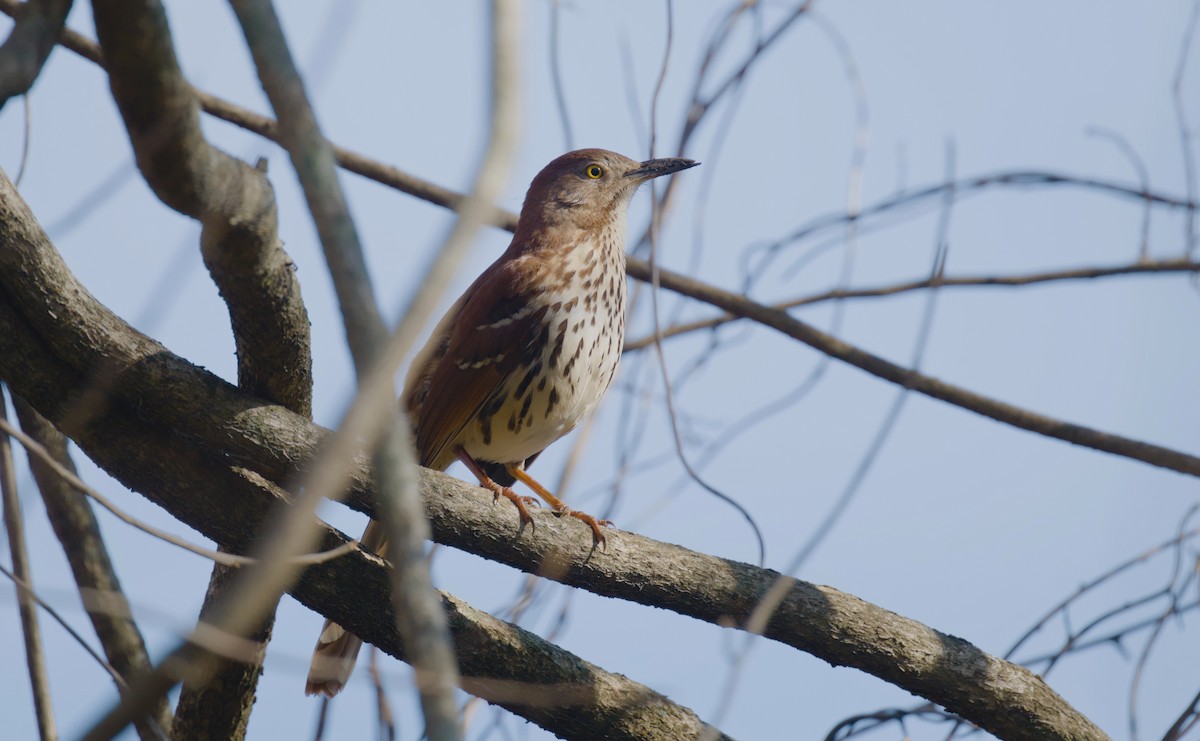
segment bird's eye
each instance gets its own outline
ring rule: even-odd
[[[602,177],[604,173],[603,168],[597,164],[590,164],[585,171],[587,176],[591,179],[598,179]]]

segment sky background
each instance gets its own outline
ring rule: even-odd
[[[1112,131],[1136,153],[1154,191],[1184,197],[1188,191],[1172,89],[1193,1],[999,3],[823,1],[760,59],[736,100],[711,113],[684,154],[705,164],[680,176],[678,199],[657,242],[661,264],[736,291],[767,246],[805,224],[957,177],[1036,169],[1139,186],[1138,168],[1113,140],[1092,131]],[[1189,477],[1029,434],[914,394],[844,514],[797,575],[847,592],[1000,655],[1045,612],[1090,578],[1172,536],[1200,489]],[[1015,288],[946,289],[938,293],[921,368],[930,375],[1044,414],[1193,453],[1200,438],[1196,282],[1176,273]],[[60,48],[30,95],[32,133],[21,191],[75,272],[99,300],[176,353],[230,380],[237,376],[227,314],[199,259],[197,224],[163,207],[139,178],[102,70]],[[768,567],[785,568],[842,494],[896,397],[896,387],[835,362],[803,398],[791,398],[822,360],[815,352],[762,327],[723,329],[715,354],[707,332],[665,343],[687,453],[710,484],[742,503],[765,534]],[[335,142],[451,188],[468,188],[487,136],[488,36],[485,3],[309,2],[278,8],[325,132]],[[781,250],[750,292],[759,301],[778,301],[836,287],[852,255],[850,285],[877,286],[929,275],[942,218],[946,218],[947,275],[1012,274],[1133,262],[1142,246],[1143,205],[1135,199],[1079,188],[1005,187],[964,194],[946,214],[936,199],[852,231],[839,226]],[[664,50],[667,15],[661,2],[573,2],[560,6],[560,69],[571,126],[569,142],[556,106],[550,69],[550,1],[525,2],[521,142],[501,206],[517,211],[529,180],[546,162],[571,147],[597,146],[647,158],[650,100]],[[618,528],[725,557],[754,562],[758,546],[742,517],[686,478],[676,457],[653,356],[629,356],[588,440],[566,498],[593,514],[610,510]],[[541,602],[522,625],[544,633],[569,609],[556,641],[589,661],[648,685],[715,721],[741,635],[668,613],[544,584]],[[766,641],[756,643],[721,728],[736,738],[819,738],[847,715],[915,703],[906,693],[866,675]],[[334,425],[352,394],[353,374],[331,285],[287,156],[275,145],[205,117],[211,142],[249,161],[266,156],[279,202],[281,236],[298,269],[313,329],[316,422]],[[394,318],[452,221],[444,210],[346,173],[343,178],[385,313]],[[97,513],[151,652],[160,657],[193,625],[211,565]],[[197,86],[260,112],[270,113],[228,5],[177,1],[166,3],[184,73]],[[319,703],[302,695],[303,676],[322,618],[284,597],[249,732],[252,739],[310,737]],[[1131,738],[1128,691],[1144,632],[1117,650],[1111,645],[1069,657],[1048,677],[1053,688],[1115,738]],[[911,295],[810,307],[794,314],[884,358],[911,365],[928,296]],[[1145,671],[1136,707],[1141,738],[1159,738],[1200,687],[1200,631],[1191,615],[1167,623]],[[657,111],[656,156],[674,154],[703,51],[730,2],[676,3],[670,64]],[[110,680],[58,627],[43,619],[56,710],[64,738],[78,737],[115,699]],[[90,637],[89,626],[21,454],[21,485],[38,592]],[[512,602],[524,575],[465,554],[440,548],[433,567],[437,585],[492,613]],[[362,738],[374,732],[373,688],[361,669],[333,706],[328,738]],[[1073,625],[1166,582],[1171,563],[1160,558],[1077,606]],[[15,671],[0,698],[6,738],[34,738],[36,727],[25,674]],[[420,727],[408,668],[385,656],[382,669],[404,738],[416,738]],[[83,478],[148,522],[200,538],[105,476],[79,455]],[[1187,247],[1182,212],[1153,208],[1148,233],[1151,258],[1179,257]],[[12,101],[0,113],[0,167],[15,177],[25,141],[22,105]],[[14,591],[0,592],[0,666],[24,666]],[[508,234],[492,229],[480,234],[446,304],[507,245]],[[733,70],[754,44],[755,23],[744,23],[715,65],[707,90]],[[1200,118],[1200,50],[1185,65],[1181,104],[1193,130]],[[537,460],[539,478],[555,483],[575,438],[568,438]],[[776,411],[715,452],[705,447],[761,407]],[[663,317],[704,318],[714,310],[663,294]],[[504,738],[544,738],[546,733],[503,713]],[[645,191],[631,206],[630,232],[640,235],[650,215]],[[357,536],[363,517],[330,505],[329,520]],[[77,2],[68,25],[94,39],[89,4]],[[1026,655],[1055,651],[1063,638],[1057,621]],[[760,27],[774,29],[793,5],[766,3]],[[651,325],[645,300],[626,334],[640,337]],[[470,738],[485,736],[494,716],[486,710],[472,722]],[[941,738],[946,730],[913,723],[913,738]],[[855,79],[865,91],[866,117],[856,117]],[[613,487],[622,461],[632,470]],[[870,737],[897,738],[895,726]]]

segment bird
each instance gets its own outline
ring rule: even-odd
[[[612,523],[570,508],[529,475],[526,468],[545,448],[568,433],[595,409],[614,378],[623,345],[625,310],[625,242],[627,206],[641,183],[701,164],[686,158],[663,158],[637,161],[606,149],[581,149],[558,156],[532,178],[511,243],[447,311],[409,368],[401,400],[410,422],[419,465],[441,471],[460,460],[496,500],[503,496],[516,506],[522,529],[534,522],[527,507],[538,500],[516,494],[511,487],[518,480],[531,489],[558,515],[579,519],[592,529],[593,547],[607,543],[603,529]],[[363,641],[328,619],[316,643],[305,690],[307,695],[335,696],[349,679]],[[382,557],[387,553],[383,527],[372,519],[360,542]]]

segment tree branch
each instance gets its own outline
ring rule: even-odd
[[[179,359],[123,323],[88,296],[67,271],[11,190],[0,191],[0,324],[0,375],[88,451],[108,471],[222,544],[245,544],[245,522],[261,522],[213,497],[208,487],[221,488],[224,478],[200,474],[190,459],[235,462],[277,482],[296,475],[316,454],[327,434],[301,417],[253,398]],[[1030,672],[979,651],[974,646],[834,590],[796,582],[764,634],[839,665],[854,666],[921,695],[1006,738],[1104,738],[1102,734]],[[422,471],[422,489],[438,541],[591,591],[664,607],[722,625],[743,620],[777,576],[774,572],[695,553],[630,534],[612,533],[608,553],[591,553],[585,527],[541,513],[535,536],[516,537],[515,515],[509,510],[491,507],[487,492],[439,473]],[[85,367],[103,357],[119,364],[102,425],[72,412],[71,399]],[[390,624],[352,622],[343,591],[337,599],[312,606],[375,644]],[[373,514],[374,500],[366,465],[361,461],[352,475],[352,506]],[[362,596],[377,619],[386,606],[376,592]],[[151,443],[161,439],[188,442],[169,455]],[[356,554],[315,568],[333,570],[365,556]],[[464,674],[477,674],[466,666],[462,640],[456,635]],[[306,588],[311,568],[292,592]],[[80,331],[84,319],[92,322],[87,332]],[[13,270],[3,263],[14,254]]]
[[[42,70],[43,66],[59,40],[73,0],[30,0],[22,4],[15,4],[13,16],[16,22],[8,38],[0,48],[0,110],[13,97],[24,94],[30,89]]]
[[[84,495],[77,492],[42,459],[27,450],[30,466],[46,507],[47,515],[66,556],[90,620],[110,665],[126,683],[151,667],[142,635],[132,615],[95,517]],[[14,405],[22,430],[41,445],[63,466],[74,473],[75,467],[68,453],[66,438],[20,396],[14,396]],[[141,720],[137,722],[137,733],[143,741],[161,739],[160,729],[171,730],[172,717],[165,698],[149,711],[158,727]]]
[[[381,359],[388,334],[374,294],[358,235],[343,193],[330,144],[322,134],[286,42],[283,30],[269,0],[233,0],[232,4],[253,57],[263,87],[279,119],[282,142],[289,153],[313,217],[338,298],[348,342],[359,379],[366,379],[375,363]],[[446,741],[460,737],[454,694],[458,672],[445,619],[436,600],[423,547],[429,533],[416,490],[416,461],[407,420],[389,397],[390,413],[386,415],[388,432],[366,445],[374,450],[373,461],[384,505],[381,520],[385,525],[394,562],[392,591],[399,631],[410,649],[427,733],[432,741]],[[495,29],[504,28],[503,5],[499,3],[492,22]],[[500,49],[510,39],[499,38]]]
[[[201,249],[204,261],[228,308],[238,356],[239,387],[285,405],[304,416],[311,415],[312,382],[309,322],[290,260],[277,237],[277,216],[273,192],[262,170],[255,169],[211,146],[202,136],[196,100],[179,67],[166,17],[157,0],[102,0],[93,4],[97,33],[103,47],[112,92],[121,111],[143,175],[162,201],[202,222]],[[240,739],[245,733],[263,658],[261,653],[244,661],[221,661],[203,682],[186,685],[180,697],[176,730],[181,736]],[[199,619],[210,616],[230,577],[224,566],[216,564]],[[264,646],[270,638],[275,614],[273,604],[246,634]]]
[[[463,689],[503,706],[557,734],[574,738],[696,738],[704,727],[694,714],[639,684],[600,669],[535,636],[478,611],[445,594],[442,599],[463,671]],[[230,466],[226,457],[207,450],[185,431],[159,428],[136,418],[128,405],[115,401],[101,416],[71,431],[85,451],[126,485],[144,494],[230,551],[244,552],[252,547],[286,503],[286,493],[252,472]],[[389,577],[387,565],[375,556],[358,551],[307,569],[289,591],[302,603],[344,625],[387,652],[404,660],[411,657],[396,628],[390,601],[385,598]],[[221,648],[221,636],[212,636],[213,642],[195,646],[157,672],[157,687],[166,686],[201,666],[209,652]],[[19,323],[6,323],[13,313],[0,308],[0,327],[25,347],[24,357],[44,362],[49,372],[60,366]],[[123,726],[126,720],[144,716],[144,705],[135,705],[113,725],[94,729],[98,738]],[[444,476],[458,489],[470,492],[475,507],[492,510],[485,492]],[[323,524],[321,543],[343,548],[348,539]],[[134,688],[128,697],[153,697]]]
[[[765,306],[742,296],[672,272],[659,271],[663,287],[723,309],[729,313],[756,321],[838,360],[845,362],[880,378],[1015,427],[1083,446],[1194,476],[1200,476],[1200,458],[1193,455],[1060,420],[988,397],[900,366],[845,342],[791,316],[785,311]],[[630,263],[630,275],[646,281],[650,276],[646,266]]]
[[[301,414],[311,413],[311,371],[309,323],[290,258],[284,252],[277,235],[277,216],[273,192],[263,172],[211,146],[202,136],[196,99],[178,66],[165,15],[157,0],[98,0],[93,10],[113,93],[128,130],[140,171],[163,203],[202,222],[201,245],[204,260],[228,305],[239,357],[239,381],[269,398],[296,404]]]
[[[1086,280],[1129,275],[1188,273],[1200,273],[1200,263],[1181,258],[1151,261],[1142,261],[1121,265],[1077,268],[1017,275],[952,276],[935,279],[929,278],[881,286],[852,289],[835,289],[772,304],[772,309],[785,310],[830,301],[863,298],[887,297],[914,291],[946,287],[1022,287],[1057,281]],[[665,328],[661,333],[663,340],[703,329],[709,329],[746,318],[740,315],[726,313]],[[628,341],[624,347],[625,353],[640,350],[653,345],[653,335]]]
[[[28,672],[40,737],[44,741],[54,741],[58,735],[51,699],[49,680],[37,614],[37,606],[32,590],[32,579],[20,499],[17,488],[14,458],[8,434],[0,430],[0,496],[5,530],[8,538],[15,583]],[[7,421],[7,410],[2,387],[0,387],[0,419]]]

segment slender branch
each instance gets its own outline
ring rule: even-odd
[[[1184,79],[1187,68],[1187,61],[1200,19],[1200,2],[1193,2],[1193,6],[1188,20],[1182,41],[1172,87],[1172,100],[1181,147],[1183,171],[1186,191],[1189,200],[1196,200],[1196,164],[1192,144],[1194,133],[1189,125],[1184,98]],[[1189,210],[1185,219],[1185,252],[1189,257],[1193,255],[1196,243],[1195,216],[1194,210]]]
[[[992,187],[1053,187],[1072,186],[1169,208],[1177,208],[1192,212],[1200,210],[1200,203],[1187,197],[1180,197],[1108,180],[1047,171],[1003,171],[963,179],[952,184],[941,183],[904,193],[864,209],[857,215],[838,213],[819,217],[788,235],[790,240],[803,239],[820,231],[860,219],[867,219],[927,200],[938,198],[947,187],[952,187],[962,195]],[[463,194],[334,144],[333,150],[339,166],[381,184],[435,205],[455,210],[464,198]],[[280,141],[276,121],[201,90],[193,90],[204,112],[276,142]],[[100,49],[93,41],[69,29],[64,32],[61,43],[76,54],[94,63],[103,65]],[[517,215],[499,208],[490,211],[487,223],[511,231],[515,229]],[[780,37],[788,25],[807,11],[801,6],[757,45],[759,53]],[[22,4],[14,0],[0,0],[0,12],[13,16]],[[701,115],[706,104],[701,103],[689,113],[689,121]],[[737,82],[735,73],[720,89]]]
[[[73,0],[29,0],[19,6],[14,16],[16,22],[8,38],[0,48],[0,110],[11,97],[24,94],[31,88],[59,39]]]
[[[273,7],[269,0],[230,0],[255,62],[260,81],[279,120],[280,143],[288,152],[299,179],[325,255],[341,309],[348,343],[360,375],[375,356],[377,345],[386,332],[377,304],[359,238],[338,179],[330,146],[320,130]]]
[[[1022,287],[1051,282],[1095,279],[1128,275],[1153,274],[1200,273],[1200,263],[1183,258],[1110,265],[1013,275],[958,276],[946,277],[938,281],[928,278],[881,286],[852,289],[836,289],[808,295],[773,304],[770,308],[782,310],[831,301],[849,299],[887,297],[914,291],[946,287]],[[746,318],[740,315],[726,313],[716,316],[664,328],[661,336],[665,339],[719,326]],[[645,349],[653,344],[653,334],[626,342],[624,349],[629,352]]]
[[[254,58],[261,81],[279,118],[283,144],[290,153],[316,225],[336,289],[359,380],[366,379],[381,356],[387,334],[372,291],[361,247],[338,181],[332,149],[320,131],[271,4],[266,0],[234,0],[233,5]],[[416,462],[407,421],[393,403],[383,421],[390,430],[383,435],[374,457],[374,468],[385,505],[383,521],[386,526],[395,567],[392,593],[401,633],[412,650],[427,733],[434,740],[459,738],[454,693],[457,671],[444,618],[435,602],[422,544],[430,536],[416,493]],[[510,64],[515,14],[507,2],[493,4],[494,64],[497,71],[494,99],[504,111],[506,87],[515,76]]]
[[[50,685],[32,588],[32,579],[20,499],[17,488],[14,458],[8,434],[0,430],[0,498],[3,504],[3,516],[17,588],[17,599],[24,641],[27,667],[40,736],[43,741],[55,741],[58,736],[51,700]],[[4,388],[0,385],[0,422],[7,426],[7,408],[4,398]]]
[[[18,589],[28,594],[32,600],[58,623],[64,630],[101,668],[105,670],[118,688],[125,688],[127,683],[124,677],[89,645],[86,639],[77,631],[49,604],[35,593],[31,585],[22,581],[10,570],[0,564],[0,573],[14,583]],[[161,738],[165,735],[160,732],[151,738]]]
[[[98,659],[113,676],[122,690],[131,678],[149,669],[151,665],[142,634],[133,618],[95,517],[86,499],[59,471],[65,471],[77,479],[77,473],[68,452],[66,438],[22,398],[14,396],[13,403],[23,432],[32,439],[24,442],[30,467],[42,496],[50,522],[62,547],[87,610],[87,614],[108,660]],[[151,719],[137,721],[137,732],[142,741],[161,738],[165,729],[172,728],[172,716],[165,699],[149,713]],[[103,595],[103,609],[90,607],[87,595]],[[56,620],[60,620],[53,611],[44,606]],[[91,654],[91,647],[80,641]]]
[[[847,363],[880,378],[1015,427],[1083,446],[1194,476],[1200,476],[1200,458],[1193,455],[1060,420],[1012,405],[904,368],[825,333],[791,316],[784,311],[761,305],[745,297],[663,269],[660,276],[663,287],[721,308],[732,314],[749,318],[803,343],[829,356]],[[630,274],[641,279],[649,279],[648,269],[630,264]]]
[[[1184,738],[1186,734],[1200,722],[1200,692],[1199,690],[1163,737],[1163,741],[1179,741]]]

